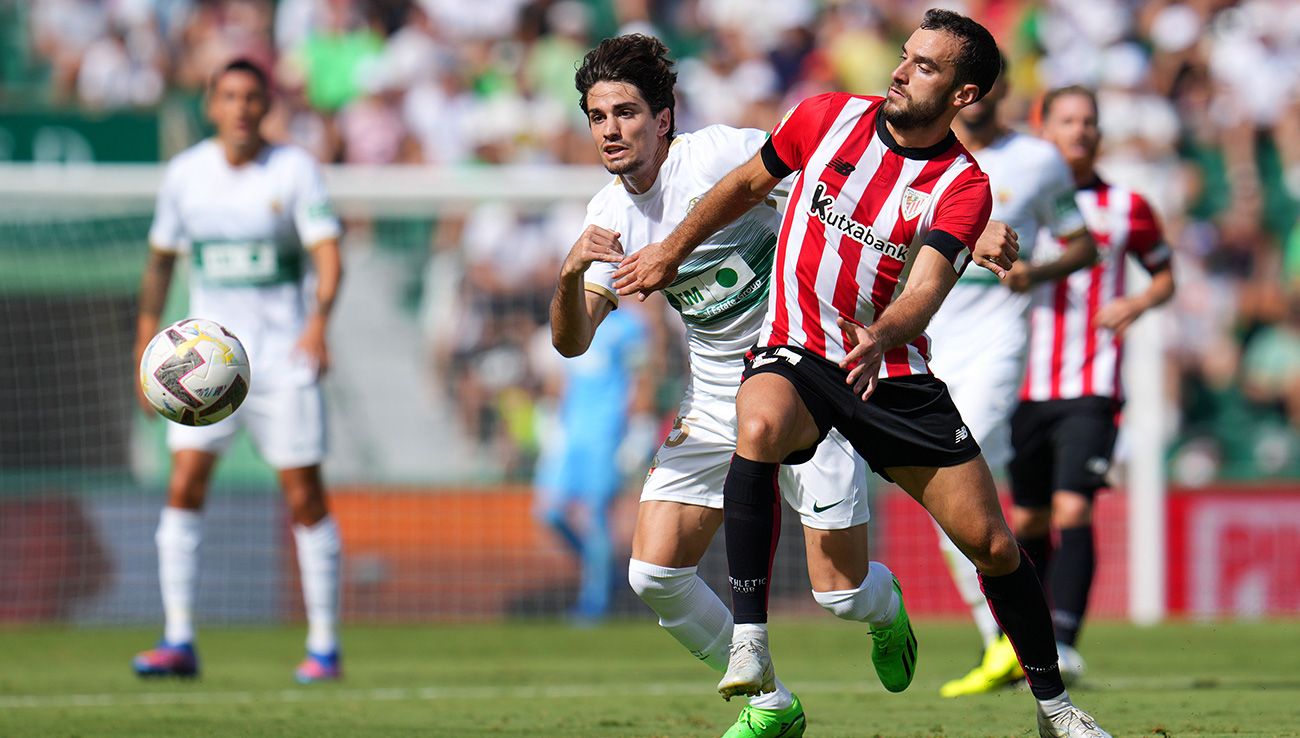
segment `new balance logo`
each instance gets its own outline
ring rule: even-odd
[[[966,426],[960,426],[955,433],[955,441],[958,445],[969,437],[969,433]]]
[[[836,157],[827,166],[840,175],[846,177],[855,170],[855,166],[841,158]]]

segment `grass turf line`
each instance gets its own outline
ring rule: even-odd
[[[204,676],[195,682],[137,680],[128,672],[131,653],[149,645],[157,634],[142,630],[0,629],[0,736],[447,736],[537,736],[561,738],[667,738],[721,735],[744,701],[725,703],[712,691],[716,678],[648,620],[580,630],[553,623],[349,628],[345,633],[345,681],[337,685],[294,686],[290,674],[301,653],[300,629],[207,629],[199,637]],[[1295,670],[1300,622],[1169,626],[1147,629],[1103,622],[1089,626],[1082,643],[1090,674],[1071,694],[1117,736],[1297,736],[1287,717],[1300,701],[1300,675]],[[902,695],[885,694],[871,671],[866,631],[827,617],[775,623],[772,642],[779,672],[806,704],[810,737],[887,736],[1032,736],[1032,700],[1023,690],[949,701],[936,696],[939,683],[963,673],[977,655],[974,628],[960,623],[919,622],[920,657],[916,682]]]

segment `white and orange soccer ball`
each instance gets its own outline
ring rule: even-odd
[[[249,390],[251,375],[247,353],[238,338],[216,322],[202,319],[186,319],[166,327],[150,341],[142,356],[139,379],[146,399],[164,418],[185,425],[209,425],[230,416],[244,400]]]

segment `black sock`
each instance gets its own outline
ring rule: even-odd
[[[767,623],[768,618],[768,601],[770,573],[779,535],[780,511],[777,478],[780,464],[753,461],[734,454],[724,486],[724,522],[727,555],[735,624]]]
[[[1045,535],[1040,537],[1028,538],[1017,538],[1022,550],[1028,554],[1040,581],[1045,590],[1047,589],[1047,580],[1049,568],[1049,563],[1052,557],[1051,535]]]
[[[1029,558],[1022,550],[1020,566],[1012,573],[1000,576],[980,576],[981,586],[996,619],[1015,649],[1033,694],[1039,699],[1055,698],[1065,691],[1057,663],[1058,659],[1051,619],[1044,594]]]
[[[1095,570],[1095,546],[1092,525],[1085,525],[1060,530],[1060,546],[1054,561],[1049,583],[1052,602],[1052,615],[1057,640],[1071,646],[1075,645],[1086,609]]]

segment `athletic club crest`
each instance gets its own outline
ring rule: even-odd
[[[901,210],[904,220],[909,221],[914,219],[923,211],[930,201],[931,195],[928,193],[922,193],[908,186],[903,193]]]

